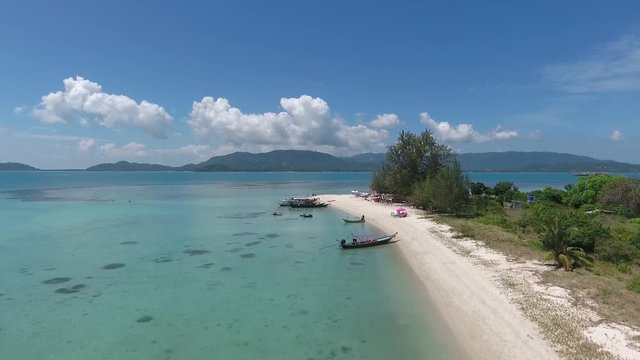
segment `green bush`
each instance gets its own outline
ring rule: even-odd
[[[624,262],[617,264],[616,268],[617,268],[618,271],[622,273],[629,273],[630,271],[630,267],[628,263]]]
[[[627,289],[637,293],[640,293],[640,276],[636,276],[630,280],[627,286]]]
[[[569,205],[579,208],[585,204],[595,204],[604,187],[623,178],[622,176],[612,176],[601,174],[596,175],[592,175],[579,178],[575,185],[569,187],[566,195],[565,200]]]
[[[599,239],[596,243],[596,253],[599,259],[611,262],[616,264],[623,262],[631,262],[638,258],[640,254],[639,249],[634,246],[632,242],[634,238],[635,232],[627,227],[623,226],[616,226],[610,230],[610,237],[608,238]]]

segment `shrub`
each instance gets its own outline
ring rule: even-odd
[[[565,200],[570,205],[578,208],[585,204],[595,204],[602,190],[609,184],[624,178],[621,176],[612,176],[599,174],[597,175],[593,175],[582,177],[576,182],[576,184],[568,188]]]
[[[610,237],[598,240],[596,243],[595,251],[599,259],[611,262],[617,264],[623,262],[631,262],[637,258],[639,254],[639,250],[633,245],[632,241],[634,238],[635,232],[627,227],[622,226],[618,226],[610,229]]]
[[[627,286],[627,289],[637,293],[640,293],[640,276],[634,276],[629,282]]]
[[[617,265],[616,267],[619,272],[624,273],[629,273],[630,271],[630,267],[628,263],[623,262],[618,264]]]
[[[640,214],[640,183],[636,180],[632,180],[625,178],[621,178],[613,182],[606,184],[603,188],[598,198],[598,204],[605,208],[613,210],[618,214],[628,217],[636,216]]]

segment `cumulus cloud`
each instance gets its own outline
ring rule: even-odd
[[[104,153],[108,156],[112,158],[122,159],[126,158],[137,157],[143,157],[147,156],[146,145],[134,142],[131,142],[119,148],[115,143],[109,143],[99,146],[100,151]]]
[[[77,149],[82,152],[89,152],[93,151],[96,143],[94,139],[88,138],[89,139],[84,139],[79,141],[77,144]]]
[[[579,61],[556,64],[548,66],[544,69],[544,76],[549,82],[561,91],[576,93],[598,93],[632,91],[640,91],[640,32],[623,35],[622,37],[597,49],[588,58]]]
[[[166,131],[172,119],[162,106],[144,100],[139,103],[126,96],[104,93],[100,85],[78,76],[74,78],[68,78],[64,80],[64,90],[50,93],[42,97],[41,102],[33,111],[34,116],[46,123],[65,123],[73,121],[86,125],[92,122],[107,128],[115,128],[129,125],[137,127],[157,138],[166,138]]]
[[[16,106],[13,110],[13,112],[17,115],[19,115],[23,114],[26,109],[26,107],[24,106]]]
[[[624,135],[620,130],[616,129],[614,129],[610,135],[609,138],[614,141],[621,141],[624,139]]]
[[[476,132],[471,124],[461,124],[454,126],[445,121],[436,122],[428,113],[424,112],[420,114],[421,122],[429,127],[440,140],[447,142],[457,143],[462,142],[484,142],[496,140],[508,140],[516,138],[519,135],[517,131],[504,130],[499,126],[490,133],[488,134],[483,134]]]
[[[192,111],[187,122],[194,134],[201,139],[209,138],[217,142],[220,146],[228,149],[265,151],[282,148],[309,149],[334,153],[345,153],[384,148],[384,143],[389,133],[383,129],[376,129],[363,125],[350,126],[342,119],[332,116],[329,105],[322,99],[304,95],[298,98],[281,98],[280,105],[284,111],[277,113],[271,112],[255,114],[245,114],[239,109],[231,106],[228,100],[223,98],[204,97],[201,101],[193,102]]]
[[[378,115],[375,119],[370,122],[371,127],[379,129],[387,128],[391,128],[395,126],[399,125],[400,121],[398,116],[395,114],[385,114],[387,113]]]

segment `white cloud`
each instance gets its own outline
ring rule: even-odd
[[[107,128],[115,128],[125,125],[131,125],[139,128],[157,138],[166,138],[166,130],[173,118],[161,106],[144,100],[139,103],[126,96],[104,93],[100,85],[76,75],[76,78],[68,78],[63,81],[65,90],[50,93],[42,97],[41,103],[34,109],[33,114],[42,121],[48,123],[64,123],[75,121],[83,125],[93,122]]]
[[[147,156],[146,145],[134,142],[131,142],[121,147],[119,147],[113,143],[108,143],[100,146],[99,149],[108,156],[112,158],[123,159],[134,157],[143,157]]]
[[[304,95],[298,98],[281,98],[280,104],[284,111],[277,113],[270,112],[255,114],[245,114],[239,109],[231,106],[227,99],[207,97],[198,102],[193,102],[192,111],[187,122],[196,136],[202,139],[209,138],[216,142],[220,147],[231,150],[264,151],[283,148],[308,149],[333,153],[351,153],[365,150],[382,149],[389,133],[383,129],[374,129],[363,125],[351,126],[340,118],[331,116],[329,105],[322,99]]]
[[[77,145],[77,149],[82,152],[89,152],[93,151],[96,143],[94,139],[88,138],[86,139],[80,140]]]
[[[560,90],[573,93],[598,93],[632,91],[640,91],[640,33],[630,33],[597,49],[586,60],[551,65],[546,67],[543,72],[546,79]]]
[[[370,122],[370,126],[374,128],[380,129],[385,128],[391,128],[395,126],[399,125],[400,121],[398,116],[395,114],[385,114],[387,113],[378,115],[375,119]]]
[[[26,109],[26,107],[24,106],[16,106],[13,110],[13,112],[17,115],[19,115],[23,114]]]
[[[614,129],[610,135],[609,138],[614,141],[621,141],[624,139],[624,135],[620,130],[616,129]]]
[[[499,126],[489,134],[481,134],[474,130],[472,124],[461,124],[454,126],[445,121],[436,122],[428,113],[424,112],[420,114],[421,122],[429,127],[440,140],[447,142],[457,143],[462,142],[484,142],[496,140],[510,140],[518,137],[518,132],[514,131],[504,130]]]

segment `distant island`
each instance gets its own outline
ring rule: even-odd
[[[183,171],[206,172],[282,172],[286,171],[303,172],[333,171],[367,172],[376,170],[387,155],[383,153],[370,153],[360,154],[349,157],[337,157],[321,152],[298,150],[277,150],[264,153],[237,152],[221,156],[215,156],[203,162],[175,167],[157,164],[135,163],[124,161],[113,163],[104,163],[89,167],[85,171]],[[463,171],[480,172],[573,172],[577,173],[590,172],[620,173],[631,172],[640,172],[640,165],[609,160],[600,160],[585,156],[551,152],[525,152],[509,151],[503,152],[469,153],[456,155]],[[34,171],[39,169],[19,163],[0,163],[0,171]]]
[[[38,169],[31,166],[19,163],[11,162],[7,162],[9,163],[0,163],[0,171],[37,171]]]

